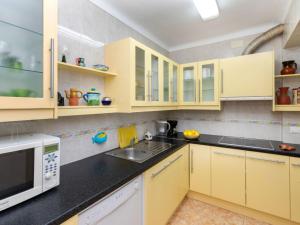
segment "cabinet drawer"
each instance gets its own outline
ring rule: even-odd
[[[242,205],[245,205],[245,151],[228,149],[229,148],[213,148],[212,153],[212,172],[211,170],[212,178],[212,196],[234,203]]]
[[[254,209],[272,214],[278,216],[289,219],[290,217],[290,201],[289,178],[289,157],[282,156],[276,155],[252,152],[246,152],[246,183],[247,201],[246,206]]]

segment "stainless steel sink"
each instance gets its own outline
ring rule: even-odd
[[[120,158],[140,163],[142,163],[158,154],[171,148],[173,145],[169,143],[165,143],[152,141],[146,142],[148,141],[143,141],[136,144],[132,148],[118,149],[107,152],[106,154],[109,155]]]

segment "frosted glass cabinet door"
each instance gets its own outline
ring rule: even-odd
[[[216,103],[218,98],[218,70],[219,72],[218,60],[213,60],[209,61],[199,62],[199,99],[201,104],[203,104]]]
[[[183,67],[183,102],[186,103],[191,103],[196,101],[196,80],[195,82],[196,67],[194,66],[186,66],[188,67]]]
[[[56,67],[55,63],[57,54],[56,50],[57,22],[57,1],[29,0],[24,1],[16,0],[2,0],[0,10],[0,98],[0,108],[51,108],[55,106],[56,86],[55,87],[56,73]]]
[[[178,72],[178,67],[177,65],[173,65],[173,71],[171,83],[172,89],[172,95],[171,99],[173,103],[179,102],[178,101],[178,77],[179,79]]]
[[[146,99],[146,77],[145,58],[145,51],[142,49],[138,47],[135,47],[135,80],[136,78],[135,99],[137,101],[145,101]]]
[[[164,102],[169,102],[170,98],[170,71],[169,64],[170,66],[169,62],[165,61],[163,61],[163,96]]]
[[[157,56],[153,55],[151,55],[151,101],[159,101],[159,58]]]

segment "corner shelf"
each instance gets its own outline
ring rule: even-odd
[[[276,80],[277,79],[292,78],[298,78],[296,77],[300,78],[300,74],[292,74],[290,75],[275,75]]]
[[[98,69],[83,67],[67,63],[59,62],[58,63],[58,68],[73,72],[83,73],[87,74],[91,74],[104,77],[116,77],[117,75],[118,74],[110,72],[104,71],[98,70]]]
[[[300,104],[291,104],[289,105],[275,105],[274,107],[274,111],[278,111],[285,112],[283,111],[289,112],[293,112],[300,111]]]
[[[81,106],[59,106],[58,109],[58,117],[74,116],[85,115],[105,114],[112,113],[117,113],[118,111],[116,106],[115,105],[105,106],[102,105],[98,106],[89,106],[83,105]]]

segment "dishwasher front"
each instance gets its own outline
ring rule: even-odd
[[[143,225],[143,179],[141,175],[126,184],[111,194],[102,199],[85,210],[79,214],[79,225]]]

